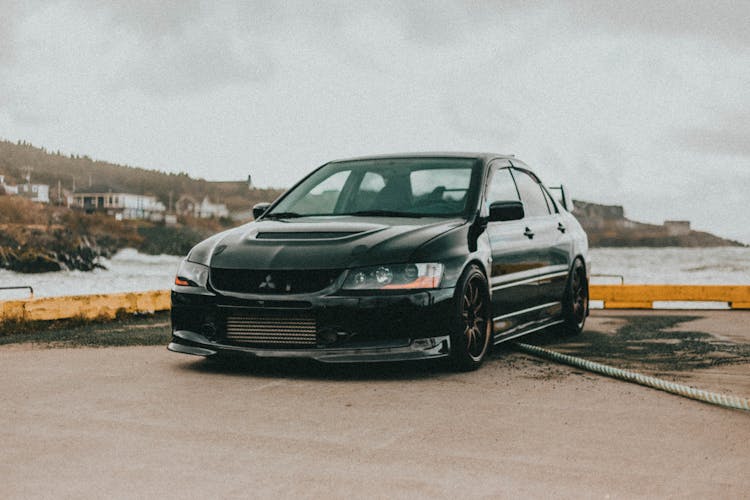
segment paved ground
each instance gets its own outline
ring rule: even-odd
[[[305,364],[222,366],[165,351],[164,347],[48,348],[14,344],[0,347],[3,386],[0,390],[0,498],[192,498],[296,496],[455,497],[499,496],[568,497],[745,497],[750,489],[750,415],[703,404],[507,351],[499,352],[478,373],[454,374],[430,365],[331,368]],[[551,337],[539,336],[529,341],[605,358],[604,347],[615,349],[611,361],[698,382],[706,388],[747,394],[750,367],[742,346],[750,343],[750,312],[647,313],[654,322],[640,318],[644,313],[596,312],[583,336],[564,346]],[[637,333],[643,323],[664,333],[656,342]],[[703,367],[694,353],[701,351],[718,362]],[[660,346],[653,352],[643,352],[648,344]],[[709,334],[668,336],[669,332]],[[721,370],[731,370],[734,378],[721,375]]]

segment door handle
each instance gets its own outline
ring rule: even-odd
[[[530,229],[531,228],[526,227],[524,233],[524,235],[528,237],[529,239],[533,239],[535,233]]]
[[[566,229],[566,228],[562,223],[558,223],[557,229],[562,233],[565,233]]]

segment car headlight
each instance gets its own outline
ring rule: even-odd
[[[175,280],[175,285],[183,286],[206,287],[208,279],[209,269],[207,266],[191,262],[185,259],[180,264]]]
[[[444,265],[439,263],[421,263],[413,264],[383,265],[350,270],[342,289],[353,290],[372,290],[379,289],[383,290],[406,289],[431,289],[439,287],[443,273]]]

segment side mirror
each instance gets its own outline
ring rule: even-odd
[[[548,186],[548,189],[552,191],[559,191],[560,195],[558,200],[563,207],[566,211],[570,211],[572,207],[568,207],[569,197],[567,191],[564,185],[561,184],[560,186]]]
[[[524,211],[522,203],[519,201],[503,201],[499,202],[495,202],[490,205],[489,214],[489,222],[500,221],[506,221],[519,220],[524,217]]]
[[[262,202],[254,205],[252,210],[254,219],[256,219],[256,220],[265,213],[270,206],[271,204],[267,202]]]

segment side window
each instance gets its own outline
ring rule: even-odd
[[[487,194],[487,200],[488,204],[503,201],[519,201],[519,196],[512,176],[508,168],[502,168],[495,171],[490,182]]]
[[[543,193],[548,204],[548,206],[550,210],[550,212],[555,213],[559,213],[559,211],[549,192],[546,189],[542,188]]]
[[[526,217],[544,216],[549,215],[550,211],[540,185],[529,175],[522,171],[514,169],[513,172],[524,207]]]
[[[415,170],[410,173],[410,181],[412,189],[412,194],[418,204],[424,204],[444,202],[463,202],[468,191],[471,179],[471,170],[467,168],[453,169],[448,168],[437,171],[433,169],[429,170]]]

